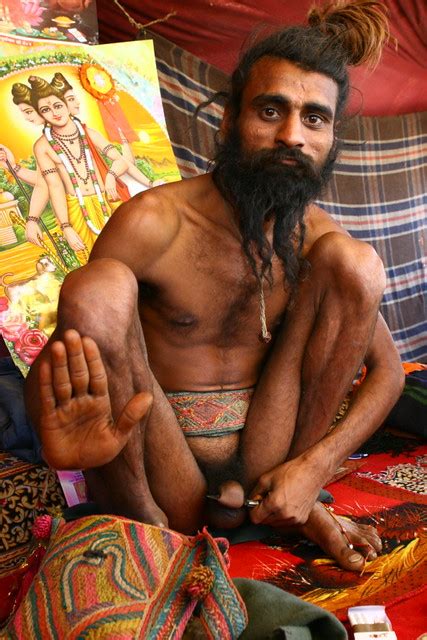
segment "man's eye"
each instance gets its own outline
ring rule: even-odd
[[[324,118],[321,116],[317,114],[309,114],[305,117],[305,120],[309,125],[314,126],[321,126],[324,122]]]
[[[265,107],[262,111],[262,115],[267,119],[272,119],[278,116],[278,110],[272,107]]]

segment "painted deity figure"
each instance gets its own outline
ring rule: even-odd
[[[117,141],[121,144],[121,152],[123,156],[129,163],[128,169],[121,177],[130,191],[130,187],[132,183],[135,185],[135,194],[152,186],[157,186],[164,183],[160,180],[151,182],[135,165],[135,159],[132,148],[123,132],[119,129],[121,139]],[[52,86],[62,93],[68,106],[71,116],[76,119],[80,117],[80,102],[77,93],[73,87],[61,72],[56,72],[51,82]]]
[[[25,231],[26,240],[40,246],[42,237],[38,222],[49,200],[49,195],[47,185],[41,174],[39,169],[33,170],[23,166],[16,162],[14,154],[11,150],[3,145],[0,146],[0,166],[5,169],[12,170],[19,179],[33,187],[33,192],[31,198],[29,217],[27,219]],[[25,120],[36,128],[41,127],[45,125],[45,121],[37,112],[31,104],[31,95],[30,88],[26,85],[22,83],[15,83],[12,87],[13,102],[17,107]]]
[[[61,229],[68,243],[76,253],[80,262],[85,262],[88,254],[106,221],[120,202],[118,194],[116,181],[128,168],[128,164],[115,147],[96,131],[85,127],[77,120],[73,119],[63,93],[42,78],[32,75],[29,79],[31,87],[31,104],[46,123],[43,134],[34,144],[34,152],[38,166],[47,184],[50,200]],[[111,160],[111,166],[103,180],[99,171],[95,156],[102,153]]]

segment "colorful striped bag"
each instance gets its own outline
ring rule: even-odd
[[[222,640],[237,638],[247,625],[246,609],[227,572],[227,557],[228,541],[221,539],[213,539],[206,530],[191,538],[172,531],[122,518],[107,515],[85,517],[72,522],[57,520],[45,522],[50,541],[39,571],[10,623],[0,634],[1,639],[41,640],[56,639],[161,640],[181,638],[189,620],[194,615],[202,626],[206,638]]]

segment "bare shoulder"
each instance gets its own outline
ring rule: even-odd
[[[99,143],[104,145],[110,142],[98,131],[92,128],[86,126],[85,128],[87,133],[95,144],[96,145]]]
[[[54,152],[45,136],[41,136],[34,144],[33,149],[37,162],[37,166],[38,170],[43,170],[47,168],[50,168],[56,164],[59,160],[57,154]]]
[[[350,237],[347,231],[324,210],[315,204],[310,204],[306,211],[304,220],[306,225],[306,230],[304,242],[303,253],[305,256],[310,250],[316,241],[326,234],[333,232],[340,234],[344,236]]]
[[[340,255],[353,256],[357,256],[358,261],[366,257],[373,270],[377,266],[382,270],[383,268],[382,263],[377,253],[372,245],[364,241],[353,237],[325,211],[316,205],[311,205],[308,209],[305,215],[306,229],[306,233],[303,250],[303,255],[307,256],[308,252],[313,249],[317,249],[321,250],[327,247],[329,251],[333,248],[339,251]]]
[[[105,257],[114,258],[123,262],[132,269],[137,278],[142,278],[148,266],[152,265],[168,251],[179,234],[185,212],[189,189],[183,181],[164,185],[142,192],[121,205],[110,219],[97,240],[91,254],[91,260]]]

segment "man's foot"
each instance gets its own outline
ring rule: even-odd
[[[374,527],[356,523],[343,517],[331,515],[320,502],[316,502],[307,522],[298,529],[304,536],[317,544],[344,569],[354,571],[362,571],[366,560],[374,560],[382,548],[382,543]]]
[[[354,571],[362,571],[366,560],[374,560],[382,548],[382,543],[374,527],[356,523],[344,517],[336,516],[323,506],[320,502],[316,502],[306,523],[299,527],[288,528],[283,532],[297,531],[318,545],[344,569]],[[244,491],[240,484],[232,480],[220,486],[218,495],[215,500],[210,501],[208,514],[210,525],[220,528],[235,528],[244,522],[247,511],[243,508],[244,500]]]
[[[101,468],[87,469],[84,473],[91,498],[98,506],[102,513],[112,513],[144,523],[162,527],[168,527],[168,520],[165,514],[154,501],[148,486],[141,486],[141,481],[133,485],[127,485],[127,490],[123,492],[123,486],[116,483],[108,483],[109,476],[117,477],[117,471],[110,472],[111,464]]]

